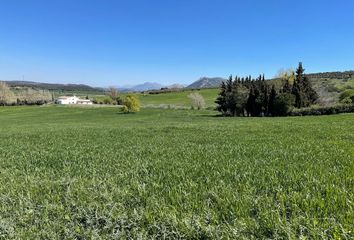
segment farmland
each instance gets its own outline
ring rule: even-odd
[[[267,118],[220,118],[212,111],[145,109],[136,114],[122,114],[115,108],[81,108],[57,106],[0,108],[0,238],[34,239],[147,238],[224,238],[243,239],[276,238],[286,239],[303,238],[317,239],[330,238],[353,239],[354,203],[354,114],[309,117]],[[146,104],[154,104],[154,99],[164,95],[147,96]]]

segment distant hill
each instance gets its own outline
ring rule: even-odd
[[[65,91],[92,92],[102,92],[105,90],[102,88],[97,88],[82,84],[63,84],[43,83],[27,81],[4,81],[11,87],[27,87],[39,89],[44,89],[52,91]]]
[[[166,88],[173,89],[181,89],[185,87],[184,85],[180,84],[173,84],[169,86]]]
[[[163,88],[174,89],[180,89],[185,87],[184,85],[178,84],[173,84],[169,86],[166,86],[158,83],[150,82],[145,82],[145,83],[133,86],[127,87],[117,87],[117,89],[121,92],[141,92],[155,90],[159,90]]]
[[[222,82],[225,81],[226,81],[226,79],[218,77],[211,78],[207,77],[203,77],[186,87],[190,89],[205,88],[210,88],[219,87]]]
[[[319,78],[336,79],[347,79],[354,78],[354,71],[346,71],[342,72],[327,72],[315,73],[305,74],[311,79]]]
[[[145,83],[132,86],[123,87],[117,86],[116,88],[121,92],[139,92],[153,90],[158,90],[164,87],[164,86],[158,83],[150,82],[145,82]]]
[[[130,90],[135,91],[139,91],[156,90],[161,89],[163,86],[164,88],[164,86],[158,83],[150,82],[145,82],[145,83],[137,85],[134,86],[130,88]]]
[[[354,71],[344,71],[342,72],[329,72],[313,73],[305,74],[311,79],[336,79],[340,80],[345,79],[350,79],[354,78]],[[207,77],[203,77],[186,87],[187,88],[191,89],[204,88],[214,88],[219,87],[222,82],[228,80],[220,77],[212,77],[214,78]],[[273,80],[277,80],[275,79],[270,79]]]

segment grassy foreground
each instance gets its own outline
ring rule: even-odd
[[[49,107],[0,107],[0,238],[38,239],[143,238],[217,238],[250,239],[269,238],[292,239],[301,237],[315,239],[331,238],[354,239],[354,114],[329,116],[282,118],[214,118],[214,112],[204,111],[145,109],[137,114],[125,115],[112,108],[71,108],[59,106]]]

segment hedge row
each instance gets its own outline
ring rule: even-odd
[[[10,102],[0,101],[0,106],[14,106],[31,105],[43,105],[48,103],[51,101],[42,100],[32,101],[22,100],[18,100],[15,102]]]
[[[291,116],[299,116],[318,115],[328,115],[344,113],[354,113],[354,104],[337,104],[339,105],[327,106],[314,106],[306,108],[297,109],[293,109],[289,114]]]

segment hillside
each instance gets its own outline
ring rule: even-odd
[[[173,106],[177,106],[190,107],[190,101],[187,96],[194,90],[186,89],[173,90],[165,91],[153,91],[143,94],[139,94],[139,98],[144,106],[158,106],[165,107],[169,105]],[[354,89],[354,78],[348,79],[334,79],[314,78],[310,79],[310,80],[314,88],[318,93],[320,97],[320,101],[325,104],[331,104],[337,102],[340,94],[347,89]],[[212,88],[195,88],[204,98],[206,102],[207,107],[215,107],[215,101],[219,91],[219,85]],[[281,85],[281,79],[271,79],[270,82],[275,85],[279,88]]]
[[[210,78],[208,77],[203,77],[186,87],[190,89],[205,88],[212,88],[219,87],[222,82],[225,81],[226,81],[226,79],[219,77]]]
[[[28,87],[40,89],[44,89],[52,91],[77,91],[82,92],[86,91],[90,92],[94,92],[98,91],[99,92],[103,92],[103,88],[97,88],[93,87],[83,84],[67,84],[47,83],[43,83],[27,81],[4,81],[11,87]]]
[[[319,79],[323,79],[340,80],[340,81],[344,80],[348,80],[354,78],[354,71],[345,71],[341,72],[337,71],[339,72],[330,72],[310,73],[305,75],[307,76],[315,82]],[[202,77],[188,86],[186,87],[191,89],[206,88],[210,88],[219,87],[222,81],[226,81],[227,79],[219,77]],[[278,80],[276,79],[269,79],[272,80]]]

